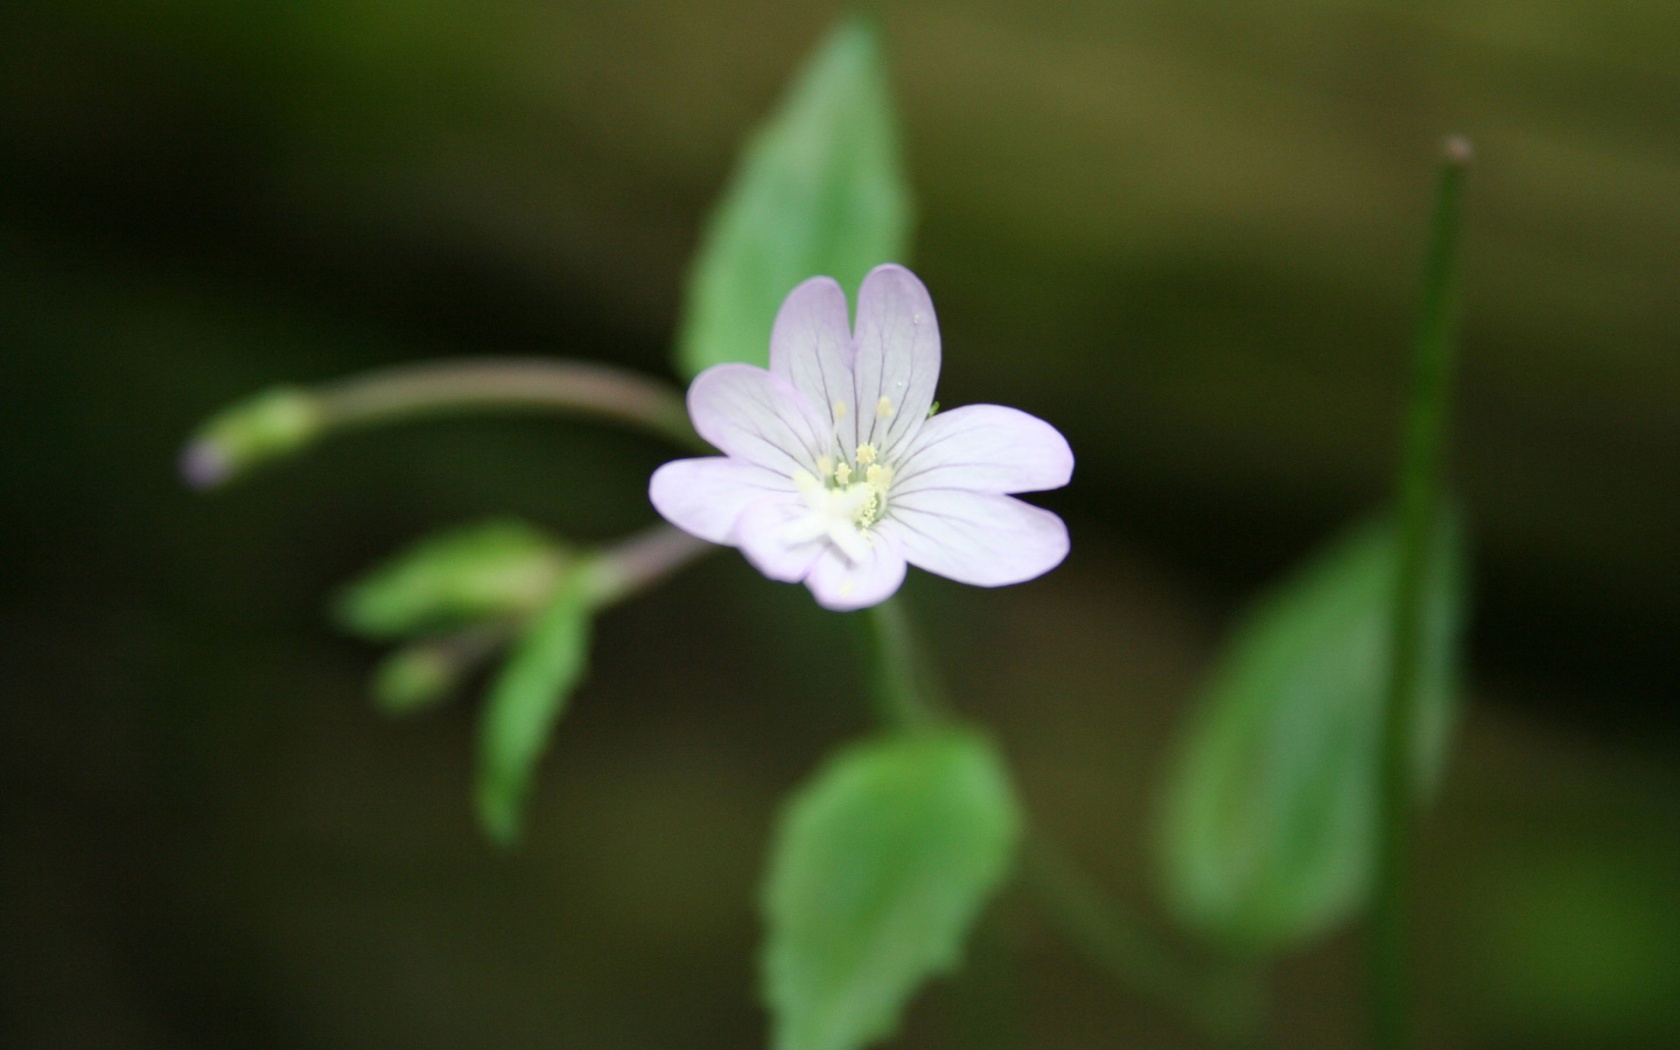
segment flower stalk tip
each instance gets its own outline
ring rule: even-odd
[[[316,397],[296,387],[279,387],[232,406],[211,419],[183,449],[178,463],[182,479],[194,489],[217,488],[262,462],[292,454],[314,441],[326,428],[327,421]]]

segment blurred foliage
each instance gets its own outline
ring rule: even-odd
[[[927,977],[951,972],[959,963],[970,929],[1012,866],[1022,820],[1002,761],[990,744],[969,731],[916,731],[851,747],[837,755],[788,805],[772,850],[764,903],[768,932],[762,987],[772,1012],[774,1050],[862,1050],[894,1035],[909,999]]]
[[[1393,595],[1399,551],[1397,529],[1385,520],[1340,538],[1258,603],[1240,622],[1215,671],[1168,782],[1162,810],[1161,859],[1168,899],[1183,922],[1239,951],[1266,955],[1289,951],[1354,917],[1368,903],[1379,845],[1378,770],[1393,626]],[[1419,787],[1432,794],[1444,766],[1459,686],[1459,647],[1467,588],[1460,528],[1450,518],[1437,529],[1425,584],[1414,763]]]
[[[549,829],[514,856],[487,859],[459,790],[473,723],[454,709],[398,733],[356,701],[373,657],[321,629],[318,595],[408,537],[496,508],[592,540],[648,522],[642,481],[666,451],[618,434],[530,420],[440,423],[351,439],[207,504],[180,491],[171,465],[181,436],[209,409],[277,381],[314,381],[417,356],[538,349],[661,369],[670,358],[685,265],[742,137],[762,119],[835,10],[772,4],[222,3],[205,0],[17,0],[0,8],[0,367],[9,431],[0,446],[1,619],[0,793],[0,1042],[18,1046],[745,1046],[763,1041],[749,961],[758,932],[749,901],[773,803],[861,713],[846,631],[722,560],[600,620],[593,683],[530,802]],[[1393,6],[1360,0],[1245,5],[1058,2],[886,5],[883,33],[919,208],[918,271],[934,290],[948,347],[942,401],[1005,400],[1058,422],[1081,457],[1075,487],[1046,501],[1070,517],[1077,543],[1066,570],[1008,594],[963,595],[914,579],[966,707],[1001,729],[1023,793],[1113,880],[1146,895],[1146,815],[1161,758],[1225,609],[1387,486],[1432,145],[1446,129],[1473,136],[1460,483],[1477,526],[1476,692],[1462,748],[1420,847],[1426,1023],[1440,1046],[1673,1046],[1680,1036],[1671,898],[1680,846],[1672,719],[1680,522],[1669,504],[1680,459],[1677,255],[1680,233],[1680,7],[1651,0]],[[1028,932],[1021,998],[1035,1046],[1187,1045],[1191,1040]],[[1289,1045],[1347,1046],[1358,1036],[1351,946],[1338,938],[1282,967],[1276,1028]],[[906,1017],[907,1044],[940,1045],[956,1002],[937,995]]]
[[[476,624],[484,620],[520,620],[543,608],[575,558],[550,535],[521,521],[503,520],[456,528],[426,539],[366,574],[340,592],[334,604],[334,617],[346,630],[373,640],[390,640],[424,632]]]
[[[548,747],[552,733],[588,665],[591,620],[594,612],[592,567],[581,564],[557,585],[540,614],[526,628],[490,689],[480,732],[480,767],[474,796],[481,824],[493,840],[511,846],[519,836],[526,802],[539,760]]]
[[[766,366],[772,323],[784,298],[800,282],[813,275],[832,275],[853,296],[866,273],[879,263],[908,261],[912,204],[899,157],[895,116],[874,21],[854,15],[838,24],[800,71],[776,114],[753,137],[712,216],[693,265],[677,350],[677,369],[690,376],[714,364],[741,361]]]

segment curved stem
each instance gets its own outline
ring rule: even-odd
[[[683,447],[707,448],[692,429],[682,397],[665,384],[615,368],[591,363],[535,359],[490,359],[404,365],[332,383],[315,390],[320,410],[329,426],[371,425],[402,419],[467,411],[522,409],[562,410],[631,424],[664,437]]]
[[[706,454],[712,451],[690,426],[683,397],[668,384],[604,365],[544,359],[483,359],[399,366],[311,388],[279,386],[226,409],[204,424],[182,452],[179,470],[193,488],[212,489],[264,462],[294,454],[337,430],[473,411],[558,411],[626,423],[665,438],[681,448]]]
[[[1424,578],[1440,503],[1441,473],[1457,324],[1456,289],[1460,189],[1471,154],[1469,143],[1455,137],[1446,144],[1436,198],[1422,304],[1412,360],[1412,385],[1400,472],[1401,545],[1393,598],[1391,647],[1380,764],[1378,860],[1371,923],[1372,1035],[1379,1050],[1402,1050],[1410,1043],[1407,923],[1407,877],[1414,791],[1413,764]]]

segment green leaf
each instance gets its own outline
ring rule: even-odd
[[[566,575],[550,602],[518,642],[491,689],[481,723],[479,767],[476,789],[477,812],[483,829],[497,844],[512,845],[520,835],[524,804],[539,761],[572,692],[586,670],[592,610],[592,571],[581,565]]]
[[[870,19],[855,15],[841,21],[803,66],[777,111],[750,141],[709,223],[690,274],[677,351],[677,369],[690,376],[714,364],[738,361],[766,365],[772,322],[783,299],[801,280],[822,273],[836,278],[844,288],[855,289],[870,268],[886,261],[907,261],[913,210],[897,143],[896,122],[877,32]]]
[[[968,931],[1009,870],[1020,833],[1021,818],[1001,759],[985,739],[966,731],[942,730],[877,740],[843,750],[793,799],[784,814],[772,852],[764,905],[769,929],[764,971],[765,996],[773,1015],[775,1050],[854,1050],[891,1035],[906,1004],[923,979],[955,968]]]
[[[374,640],[395,639],[489,619],[514,619],[533,614],[550,595],[571,561],[559,543],[541,531],[517,521],[498,521],[459,528],[427,539],[385,563],[344,589],[335,601],[334,618],[349,631]]]
[[[1391,522],[1360,527],[1319,555],[1248,614],[1236,630],[1169,779],[1162,820],[1162,865],[1170,903],[1182,921],[1242,953],[1282,952],[1298,946],[1359,911],[1370,894],[1377,843],[1379,742],[1387,681],[1398,537]],[[1461,536],[1455,520],[1444,518],[1434,537],[1425,589],[1415,762],[1419,785],[1428,792],[1439,779],[1452,724],[1465,587]]]

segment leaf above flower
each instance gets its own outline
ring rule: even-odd
[[[718,363],[740,361],[763,365],[775,310],[795,284],[815,274],[831,274],[853,289],[873,265],[908,257],[912,220],[911,197],[902,168],[893,107],[877,31],[871,19],[853,15],[836,25],[800,70],[779,108],[750,140],[708,224],[690,274],[677,349],[677,370],[690,377]]]

